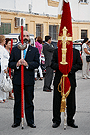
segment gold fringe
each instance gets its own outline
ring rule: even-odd
[[[58,85],[58,91],[61,92],[61,97],[62,95],[61,103],[61,107],[60,112],[65,112],[66,104],[66,99],[70,92],[71,88],[71,85],[70,87],[66,94],[64,94],[64,83],[65,77],[68,77],[68,73],[67,75],[63,75],[61,78],[60,83]],[[62,85],[62,83],[62,79],[63,81],[63,89],[62,87],[61,83]],[[60,91],[59,87],[61,87],[61,91]]]
[[[62,97],[61,103],[61,107],[60,112],[65,112],[66,104],[66,102],[65,93]]]
[[[71,85],[70,87],[66,94],[62,94],[64,95],[60,94],[62,95],[61,104],[60,112],[65,112],[66,104],[66,99],[68,96],[70,92],[71,88]]]

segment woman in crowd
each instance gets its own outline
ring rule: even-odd
[[[83,40],[82,47],[82,59],[83,63],[82,68],[82,78],[85,79],[90,79],[88,67],[88,62],[86,60],[86,56],[90,55],[90,53],[87,48],[88,47],[87,42],[88,44],[88,38],[86,38]]]
[[[35,43],[36,49],[37,47],[40,55],[40,63],[41,65],[41,58],[42,46],[42,39],[39,35],[39,37],[37,37],[37,41]],[[38,70],[39,69],[40,76],[40,80],[43,80],[43,76],[41,66],[39,66]],[[37,77],[37,72],[35,72],[35,80]]]
[[[90,61],[86,63],[88,63],[87,67],[89,77],[90,75]],[[87,45],[88,43],[88,45],[87,49],[90,54],[90,41],[88,41]],[[90,58],[90,55],[88,55],[89,56]]]
[[[8,54],[10,54],[11,44],[11,39],[9,38],[4,39],[6,40],[5,45],[5,49],[6,49]],[[12,92],[9,92],[9,99],[14,99],[13,95],[12,97]],[[9,60],[9,59],[8,58],[8,60]]]
[[[6,76],[8,65],[9,54],[5,48],[4,49],[5,40],[5,36],[1,35],[0,36],[0,60],[1,66],[0,79],[0,85],[1,83],[1,82],[3,75]],[[6,93],[2,91],[1,90],[0,88],[0,103],[2,103],[7,102],[6,97]]]

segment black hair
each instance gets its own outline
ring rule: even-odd
[[[35,37],[35,43],[37,38],[38,37]]]
[[[51,40],[51,36],[45,36],[45,41],[47,42],[50,38]]]
[[[6,38],[5,41],[4,47],[6,47],[6,45],[7,45],[10,40],[11,42],[11,39],[10,38]]]
[[[82,44],[89,40],[89,38],[85,38],[82,43]]]
[[[5,42],[6,46],[10,40],[11,42],[11,39],[9,38],[4,39],[6,40],[6,44]]]
[[[18,36],[19,41],[21,41],[20,37],[21,35]]]

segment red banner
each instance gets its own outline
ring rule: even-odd
[[[63,11],[62,15],[61,22],[60,30],[58,40],[58,56],[59,70],[63,73],[64,77],[65,77],[64,82],[62,85],[62,88],[64,88],[64,94],[66,94],[69,89],[70,85],[70,82],[68,77],[67,77],[72,67],[73,57],[73,48],[72,44],[73,46],[72,39],[72,26],[71,17],[71,13],[70,9],[69,2],[65,2],[64,0],[63,5]],[[64,87],[63,85],[64,83]]]

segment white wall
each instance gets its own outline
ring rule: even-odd
[[[33,3],[32,4],[32,12],[43,14],[43,13],[46,14],[54,15],[58,15],[58,7],[54,7],[48,6],[47,0],[0,0],[0,9],[6,9],[17,10],[22,11],[29,12],[29,4]],[[89,16],[90,10],[90,0],[87,1],[89,1],[88,5],[84,5],[77,2],[80,0],[69,0],[71,9],[71,13],[74,20],[84,20],[88,21],[89,20],[90,22],[90,14]]]
[[[16,10],[22,11],[29,12],[29,0],[16,0]]]
[[[32,11],[35,12],[43,14],[43,13],[53,15],[57,15],[57,11],[58,9],[59,8],[55,7],[48,6],[47,0],[32,0],[33,2],[32,1],[33,8],[32,6]]]
[[[73,19],[78,20],[87,20],[85,21],[89,20],[90,22],[90,14],[89,16],[90,12],[90,0],[88,4],[89,5],[83,4],[78,3],[79,0],[68,0],[70,1],[70,5]]]
[[[78,19],[83,20],[90,20],[90,3],[87,5],[83,5],[79,4],[78,9],[78,15],[79,13]]]
[[[80,0],[69,0],[70,3],[71,13],[74,20],[84,20],[88,21],[89,20],[90,22],[90,14],[89,16],[90,10],[90,0],[87,1],[89,1],[88,5],[84,4],[81,4],[77,2]],[[34,12],[43,14],[43,12],[46,14],[54,15],[58,15],[58,7],[54,7],[48,6],[47,0],[31,0],[34,1],[32,3],[33,7],[32,5],[32,11]]]
[[[14,0],[0,0],[0,9],[8,9],[9,11],[9,9],[13,10],[14,8]]]
[[[43,14],[44,12],[46,14],[57,15],[57,11],[58,9],[59,8],[55,7],[48,6],[47,0],[0,0],[0,9],[6,9],[17,10],[22,11],[29,12],[29,4],[33,3],[32,4],[32,12]]]

